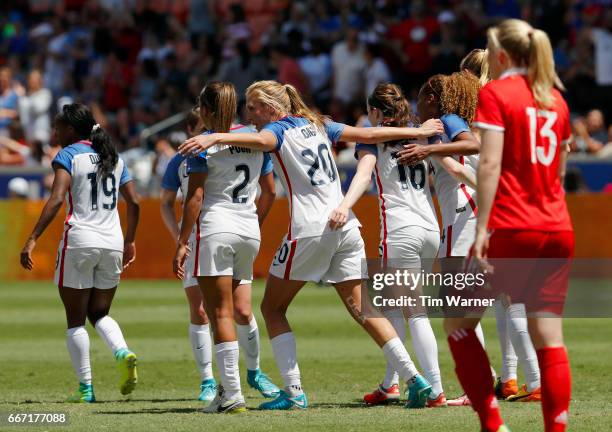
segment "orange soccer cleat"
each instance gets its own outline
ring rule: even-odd
[[[447,407],[447,400],[444,394],[445,393],[440,393],[438,397],[435,399],[427,399],[426,406],[428,408],[434,408]]]
[[[369,405],[379,405],[397,402],[399,402],[400,396],[400,390],[398,384],[394,384],[387,389],[386,389],[380,385],[374,392],[367,394],[363,398],[365,403]]]
[[[519,391],[516,379],[511,379],[505,382],[502,381],[501,378],[498,378],[495,385],[495,394],[498,399],[504,400],[511,396],[516,395]]]
[[[539,387],[530,392],[527,389],[526,385],[523,385],[517,394],[514,395],[507,398],[506,400],[510,402],[541,402],[541,388]]]

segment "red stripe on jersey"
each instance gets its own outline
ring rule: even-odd
[[[451,257],[452,255],[452,225],[447,226],[447,233],[446,240],[447,244],[446,253],[446,257]]]
[[[375,166],[376,181],[379,194],[379,200],[380,204],[383,233],[382,245],[383,251],[383,258],[387,260],[387,239],[388,235],[386,215],[386,209],[385,200],[383,196],[383,189],[377,166]]]
[[[69,207],[67,215],[65,221],[65,228],[60,263],[60,271],[58,283],[58,287],[63,287],[64,275],[64,268],[65,256],[68,244],[68,232],[72,227],[69,223],[73,213],[73,203],[71,191],[71,187],[68,190],[68,203]]]
[[[200,240],[201,236],[200,225],[200,220],[201,212],[200,212],[197,219],[196,224],[196,234],[195,238],[196,238],[195,250],[194,265],[194,269],[193,276],[195,277],[199,276],[198,272],[199,266],[199,258]]]
[[[477,216],[477,207],[475,202],[473,198],[467,190],[466,185],[462,183],[461,185],[460,183],[460,188],[463,192],[467,199],[472,210],[475,216],[476,214]]]
[[[235,130],[242,128],[246,127],[245,126],[241,124],[237,124],[239,125],[236,125],[230,128],[230,131]]]
[[[80,140],[82,141],[78,141],[77,144],[83,144],[91,147],[92,145],[91,141],[87,140]]]
[[[290,250],[287,264],[286,265],[283,279],[286,280],[290,280],[290,275],[292,264],[292,263],[295,253],[297,245],[297,239],[295,239],[291,241],[291,243]]]
[[[291,233],[293,213],[293,196],[291,183],[285,166],[280,155],[279,151],[275,150],[274,153],[279,163],[287,185],[289,195],[290,217],[289,225],[288,229],[287,240],[292,240],[292,233]]]
[[[464,160],[464,156],[462,155],[460,155],[459,160],[459,162],[463,165],[465,164]]]

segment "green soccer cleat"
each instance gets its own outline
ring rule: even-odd
[[[117,364],[117,368],[120,374],[119,389],[122,395],[128,395],[134,390],[138,381],[137,370],[137,355],[126,348],[124,348],[117,351],[115,354]]]
[[[505,425],[501,425],[497,430],[496,432],[511,432],[509,428]]]
[[[96,401],[93,386],[92,384],[79,383],[79,388],[77,392],[68,398],[66,402],[73,403],[92,403]]]
[[[270,378],[259,369],[254,370],[247,370],[247,381],[250,387],[259,391],[263,397],[268,398],[276,398],[280,394],[280,390],[270,379]]]
[[[432,390],[430,383],[421,375],[416,375],[413,382],[409,385],[407,393],[407,402],[404,408],[422,408],[426,407],[428,397]]]
[[[216,382],[214,378],[203,380],[200,386],[201,391],[198,398],[199,401],[207,402],[211,402],[214,400],[217,393],[217,386]]]

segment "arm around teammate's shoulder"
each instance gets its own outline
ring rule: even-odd
[[[437,119],[432,119],[425,122],[419,127],[362,127],[345,126],[340,135],[340,140],[347,142],[357,142],[365,144],[375,144],[403,139],[424,138],[444,133],[444,128],[442,122]]]
[[[198,154],[217,144],[234,145],[234,146],[250,148],[254,150],[267,151],[273,151],[277,146],[277,137],[272,133],[265,130],[255,133],[215,133],[204,135],[198,135],[190,138],[183,142],[179,147],[179,152],[184,155],[188,156]]]

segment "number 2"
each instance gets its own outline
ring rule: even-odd
[[[557,112],[542,110],[537,110],[533,107],[527,107],[526,112],[529,119],[529,128],[530,146],[531,160],[532,164],[541,163],[542,165],[549,166],[555,158],[557,145],[557,137],[555,133],[552,129],[558,117]],[[550,142],[548,152],[546,154],[544,146],[536,146],[536,132],[543,138],[548,138]],[[537,129],[538,123],[538,117],[543,117],[545,121],[539,132]]]
[[[248,184],[250,179],[250,171],[248,165],[240,164],[235,167],[236,172],[244,171],[245,176],[244,180],[234,188],[232,194],[233,202],[243,204],[247,202],[247,196],[239,197],[240,191],[245,188]]]

